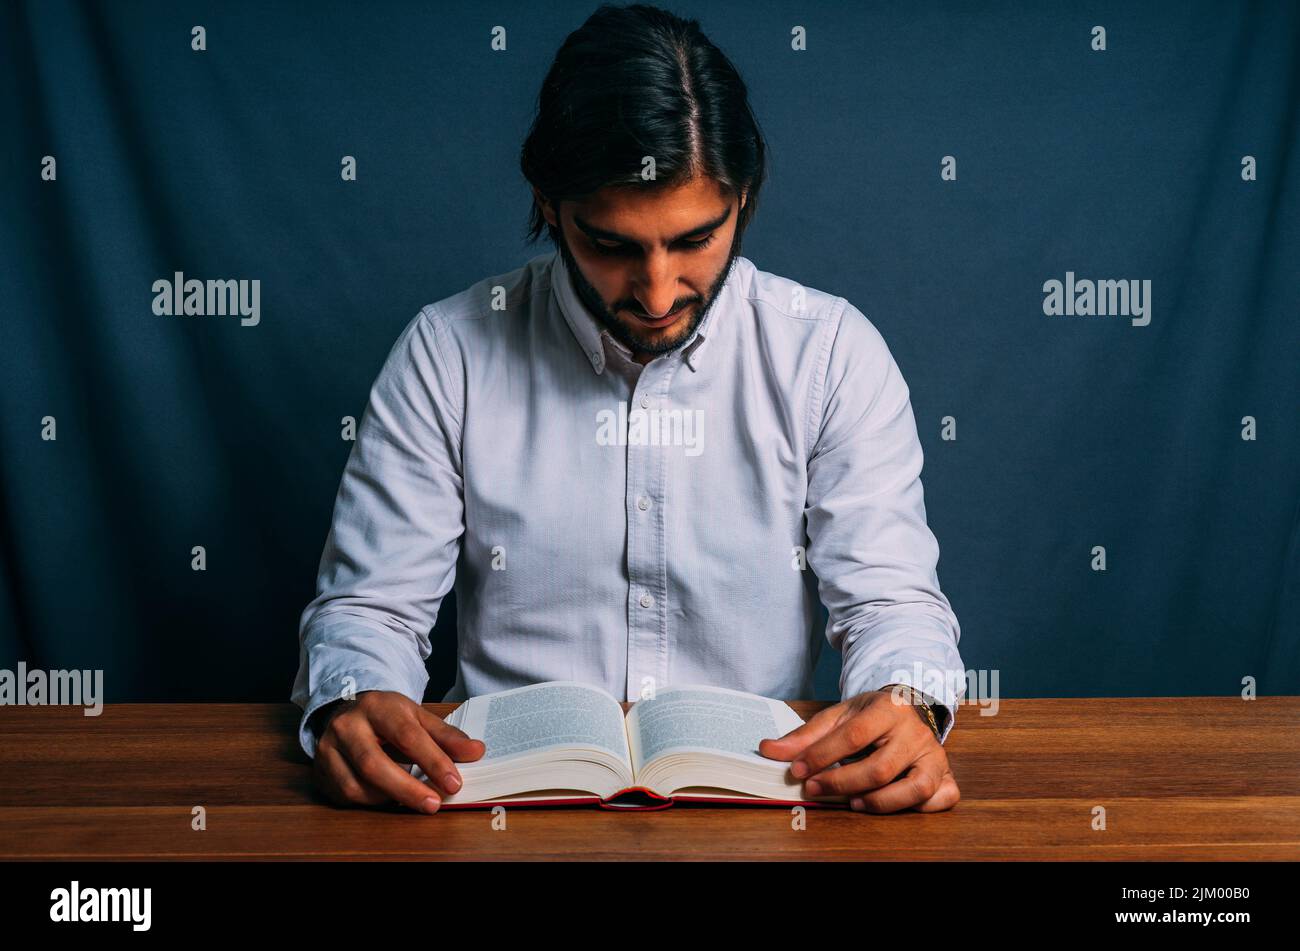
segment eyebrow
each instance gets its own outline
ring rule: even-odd
[[[597,227],[584,220],[575,213],[573,219],[575,224],[591,238],[639,245],[641,243],[630,237],[622,234]],[[711,231],[719,227],[729,219],[733,207],[729,205],[721,215],[712,220],[674,236],[668,243],[672,243]]]

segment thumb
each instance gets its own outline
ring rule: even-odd
[[[835,724],[834,715],[829,715],[832,708],[826,708],[798,727],[779,738],[760,740],[759,753],[766,757],[779,760],[788,761],[795,759],[805,748],[827,734]]]

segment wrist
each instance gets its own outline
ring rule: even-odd
[[[322,737],[331,719],[342,709],[345,702],[343,698],[337,698],[316,709],[308,719],[308,726],[314,733],[318,740]]]
[[[910,705],[922,721],[931,731],[937,742],[942,737],[942,728],[938,720],[946,711],[927,695],[907,684],[897,683],[880,688],[880,692],[889,693],[894,702],[901,702]]]

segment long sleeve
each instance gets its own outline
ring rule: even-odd
[[[372,388],[337,494],[332,522],[319,567],[315,597],[302,613],[299,630],[300,664],[290,699],[304,710],[298,734],[305,753],[314,758],[318,739],[308,722],[314,712],[346,691],[395,690],[420,703],[428,680],[424,664],[431,651],[429,636],[443,598],[452,587],[464,521],[462,470],[460,455],[463,370],[439,312],[428,306],[404,329],[389,354]]]
[[[896,683],[905,683],[934,697],[948,712],[939,742],[953,727],[957,702],[964,689],[964,669],[957,647],[961,628],[937,580],[938,543],[926,523],[921,480],[922,454],[906,384],[882,336],[861,312],[846,302],[828,361],[820,426],[809,460],[807,498],[808,562],[818,578],[820,596],[828,611],[827,638],[842,654],[841,699]]]

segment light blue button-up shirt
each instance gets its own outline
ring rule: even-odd
[[[685,345],[640,366],[580,302],[562,256],[553,251],[423,309],[401,333],[374,384],[339,489],[317,580],[317,595],[300,616],[300,666],[290,698],[303,709],[300,743],[314,757],[313,711],[351,691],[388,690],[422,701],[432,629],[443,597],[455,586],[458,608],[457,677],[449,701],[553,679],[592,683],[627,701],[674,683],[717,685],[780,699],[809,698],[821,637],[842,651],[842,698],[904,682],[935,696],[949,711],[941,740],[952,727],[962,686],[959,624],[937,580],[938,545],[926,522],[920,473],[923,461],[906,383],[875,325],[844,299],[766,272],[739,255],[711,309]],[[824,632],[817,623],[819,596],[830,616]]]

